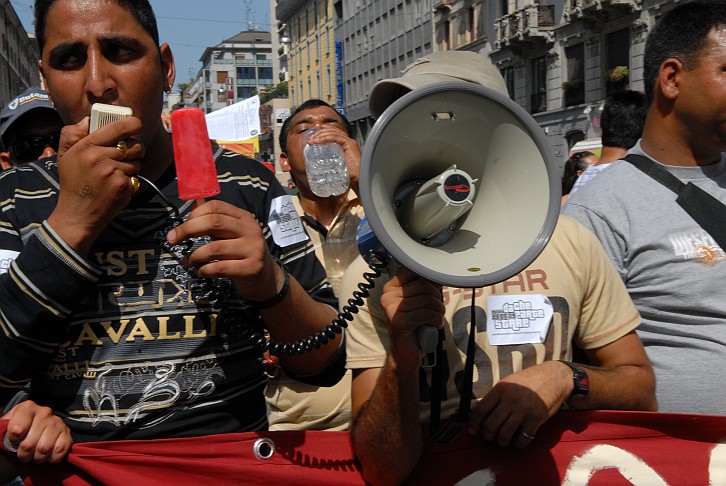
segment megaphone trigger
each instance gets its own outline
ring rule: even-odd
[[[436,350],[439,339],[439,334],[436,328],[430,325],[423,325],[417,328],[417,339],[422,353],[421,362],[421,367],[428,368],[436,366],[437,361]]]

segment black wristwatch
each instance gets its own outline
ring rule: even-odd
[[[560,361],[572,369],[573,373],[573,379],[574,387],[567,401],[583,399],[588,393],[590,388],[589,377],[586,371],[582,368],[568,361]]]

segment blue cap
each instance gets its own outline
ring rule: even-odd
[[[0,113],[0,138],[5,145],[5,134],[10,126],[26,113],[36,109],[42,109],[51,111],[57,116],[59,116],[53,107],[52,103],[47,93],[42,89],[38,87],[31,87],[17,97],[11,100],[7,105]]]

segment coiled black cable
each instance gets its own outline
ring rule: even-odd
[[[247,339],[256,348],[262,352],[269,352],[275,356],[296,355],[301,355],[319,348],[335,338],[337,334],[341,334],[348,325],[348,321],[352,321],[359,308],[375,286],[375,279],[381,276],[386,267],[379,255],[373,254],[367,261],[371,272],[364,272],[362,276],[364,280],[357,285],[358,290],[354,291],[352,296],[342,308],[337,317],[328,325],[304,339],[293,342],[277,342],[265,336],[263,332],[251,330],[247,333]],[[202,278],[194,282],[191,289],[193,297],[203,299],[210,299],[210,295],[218,297],[212,301],[222,300],[221,296],[231,290],[231,285],[215,281],[219,279]],[[178,207],[170,201],[154,183],[142,176],[136,175],[138,179],[150,186],[170,208],[171,212],[170,219],[174,228],[183,222]],[[183,255],[191,253],[194,243],[191,239],[178,244]],[[166,251],[173,252],[169,244],[163,241],[162,245]],[[189,271],[194,275],[193,270]]]
[[[371,260],[368,264],[371,272],[363,272],[364,282],[360,282],[357,286],[359,290],[354,291],[352,296],[342,308],[337,317],[327,326],[305,339],[290,343],[278,343],[257,333],[253,333],[257,339],[253,344],[263,352],[268,351],[275,356],[283,356],[288,354],[299,355],[312,351],[319,348],[335,338],[337,334],[341,334],[348,325],[348,321],[352,321],[360,306],[364,304],[364,299],[370,295],[370,290],[375,287],[375,279],[381,276],[386,266],[376,258]]]

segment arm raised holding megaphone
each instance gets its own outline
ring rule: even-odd
[[[381,298],[381,305],[385,312],[389,325],[389,333],[396,353],[407,359],[419,360],[421,352],[429,353],[434,352],[438,338],[437,329],[443,328],[443,316],[445,308],[441,298],[441,286],[433,283],[401,266],[398,270],[384,286]],[[433,347],[431,340],[433,335]]]
[[[382,288],[378,302],[368,302],[378,312],[382,310],[388,324],[388,335],[385,339],[391,342],[390,351],[386,355],[382,368],[354,369],[352,401],[352,415],[357,430],[366,437],[358,436],[356,455],[364,459],[380,458],[382,450],[391,450],[390,445],[406,443],[406,447],[390,456],[390,461],[366,460],[375,470],[366,471],[366,477],[374,484],[398,484],[412,471],[419,459],[423,445],[419,413],[421,354],[420,339],[421,329],[429,329],[437,337],[437,328],[442,327],[445,308],[441,298],[441,287],[401,266]],[[364,391],[375,388],[375,397]],[[360,413],[365,407],[366,413]]]

